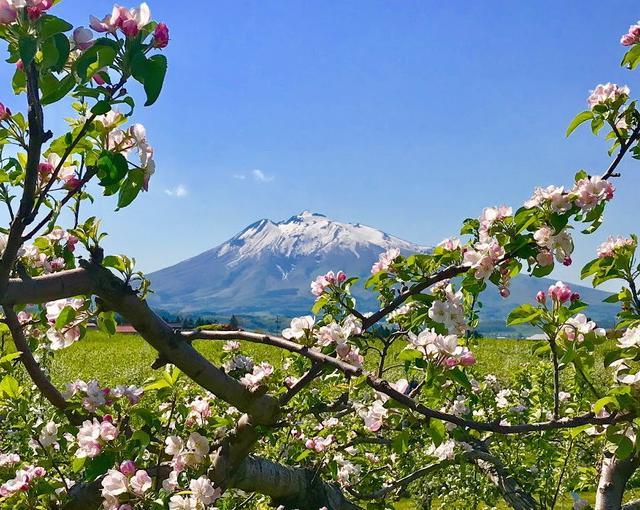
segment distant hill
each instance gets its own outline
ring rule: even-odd
[[[237,313],[261,317],[262,322],[270,322],[264,317],[275,316],[289,317],[308,312],[314,300],[309,290],[311,279],[330,270],[342,270],[351,276],[368,277],[371,266],[381,252],[391,248],[399,248],[403,254],[429,251],[428,247],[408,242],[368,226],[334,221],[323,215],[306,211],[279,223],[263,219],[251,225],[223,244],[177,264],[150,274],[153,292],[149,301],[155,308],[185,315],[214,314],[222,317]],[[495,289],[489,288],[483,295],[482,323],[480,330],[488,334],[515,334],[505,326],[505,317],[516,304],[532,300],[538,290],[548,287],[554,281],[549,279],[534,279],[525,275],[514,278],[509,299],[502,299]],[[601,291],[573,285],[590,306],[590,315],[605,326],[612,325],[616,307],[601,302],[608,295]],[[374,294],[366,291],[360,285],[353,289],[361,311],[373,311],[378,307]]]

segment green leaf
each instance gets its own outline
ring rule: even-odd
[[[104,332],[111,336],[116,333],[116,325],[115,314],[112,312],[103,312],[98,316],[97,323],[99,329]]]
[[[535,307],[530,304],[523,304],[512,311],[509,315],[507,319],[507,324],[509,326],[527,323],[531,323],[541,315],[542,311],[538,308]]]
[[[624,56],[621,65],[629,68],[630,69],[635,69],[640,61],[640,45],[634,45]]]
[[[115,459],[115,454],[111,452],[105,452],[87,462],[86,465],[85,476],[87,480],[92,481],[94,480],[103,474],[114,465]]]
[[[13,90],[16,95],[22,93],[26,91],[26,75],[24,71],[20,69],[16,68],[13,76],[12,83]]]
[[[62,71],[68,59],[70,50],[70,44],[68,38],[63,34],[56,34],[56,35],[46,40],[42,45],[43,59],[41,65],[41,69],[51,69],[56,72]]]
[[[75,65],[76,72],[82,81],[86,81],[101,68],[110,66],[113,62],[119,48],[118,43],[106,38],[100,38],[76,60]]]
[[[445,437],[446,433],[444,423],[440,420],[434,419],[430,419],[428,432],[437,448],[443,441]]]
[[[63,329],[66,326],[72,322],[76,317],[76,310],[70,306],[65,306],[57,318],[55,324],[55,328],[59,330]]]
[[[567,129],[566,133],[566,137],[570,136],[573,131],[582,123],[593,118],[593,113],[591,110],[587,110],[580,113],[571,121]]]
[[[596,401],[596,402],[593,406],[593,413],[598,414],[606,405],[615,403],[617,409],[617,400],[615,397],[611,396],[607,396],[602,398]]]
[[[147,96],[147,100],[144,105],[149,106],[155,103],[161,92],[166,74],[167,68],[167,58],[163,55],[155,55],[147,59],[141,52],[134,60],[132,67],[132,75],[138,82],[142,83]]]
[[[59,81],[57,87],[46,91],[41,100],[41,103],[44,105],[52,104],[60,100],[64,97],[73,89],[76,84],[75,80],[71,74],[67,74],[63,79]]]
[[[91,108],[91,113],[92,113],[96,115],[102,115],[107,113],[112,110],[111,109],[111,105],[108,101],[104,100],[102,100],[98,102]]]
[[[69,31],[74,27],[64,20],[52,15],[46,15],[41,17],[39,21],[40,28],[39,33],[40,38],[44,40],[54,35]]]
[[[295,460],[293,461],[298,462],[304,459],[310,455],[311,455],[312,451],[313,450],[307,449],[306,449],[300,453],[295,459]]]
[[[34,58],[36,54],[37,50],[37,41],[33,37],[27,36],[21,36],[18,43],[19,49],[19,53],[25,68],[30,65]]]
[[[126,159],[122,154],[109,151],[103,151],[100,155],[97,162],[97,175],[100,180],[100,186],[108,186],[119,183],[126,175],[129,167]]]
[[[142,188],[144,177],[143,171],[136,169],[131,171],[123,183],[118,196],[118,208],[123,208],[129,205],[137,196]]]
[[[623,460],[629,457],[633,453],[634,449],[634,444],[627,436],[619,435],[616,441],[617,447],[615,452],[616,458]]]
[[[0,382],[0,395],[5,395],[10,398],[17,398],[20,394],[20,386],[17,380],[11,376],[7,374]]]

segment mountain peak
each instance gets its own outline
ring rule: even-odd
[[[321,219],[327,219],[326,215],[319,213],[312,212],[308,210],[305,210],[300,213],[291,217],[287,220],[279,223],[279,224],[296,223],[320,220]]]

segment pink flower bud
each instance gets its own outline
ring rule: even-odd
[[[572,260],[571,257],[566,257],[563,261],[563,265],[568,266],[570,266],[572,264]]]
[[[506,287],[501,287],[499,291],[501,297],[505,298],[509,297],[510,294],[510,290]]]
[[[567,301],[571,298],[572,292],[570,288],[567,285],[560,281],[557,281],[554,285],[550,286],[548,291],[550,298],[557,302],[562,303]]]
[[[580,294],[576,292],[575,292],[571,294],[570,300],[571,302],[575,302],[580,300]]]
[[[137,21],[133,19],[127,19],[122,22],[121,29],[127,38],[131,38],[135,37],[139,34],[140,30]]]
[[[90,30],[83,27],[79,27],[74,30],[73,35],[73,39],[76,45],[79,49],[84,51],[89,48],[93,45],[93,34]]]
[[[448,368],[455,367],[457,364],[458,366],[458,361],[456,358],[452,357],[446,357],[442,362],[442,364],[446,367],[450,367]]]
[[[169,31],[168,26],[164,23],[159,23],[154,30],[153,47],[158,48],[164,48],[168,45],[169,41]]]
[[[134,462],[130,460],[124,460],[120,465],[119,469],[121,473],[128,477],[132,476],[136,473],[137,469],[137,468]]]
[[[74,176],[66,180],[63,186],[65,190],[66,189],[72,191],[77,189],[81,187],[82,183],[82,181],[78,178]]]
[[[342,271],[339,271],[336,278],[337,278],[337,282],[340,283],[344,282],[347,278],[346,274]]]
[[[112,415],[108,414],[105,414],[102,419],[103,423],[105,421],[111,423],[113,423],[113,419]]]
[[[130,505],[127,503],[123,504],[118,507],[118,510],[133,510],[131,505]]]
[[[53,165],[51,163],[47,162],[41,162],[38,167],[38,171],[42,179],[48,176],[53,173],[54,169]]]
[[[7,0],[0,0],[0,24],[9,24],[15,22],[17,19],[17,11],[15,7]]]
[[[536,295],[536,301],[541,304],[546,302],[546,295],[544,291],[539,291]]]
[[[23,59],[19,59],[16,63],[16,68],[23,71],[24,69],[24,64],[22,60]]]
[[[460,364],[463,366],[468,366],[472,365],[476,363],[476,359],[473,353],[469,352],[467,352],[460,357]]]
[[[4,104],[0,103],[0,120],[4,120],[9,117],[10,117],[11,113],[10,111]]]

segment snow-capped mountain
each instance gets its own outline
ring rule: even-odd
[[[275,222],[266,218],[250,225],[241,232],[221,245],[185,261],[149,275],[154,293],[151,298],[152,304],[165,310],[185,312],[209,311],[234,313],[265,311],[282,314],[307,311],[314,299],[309,290],[310,280],[329,270],[342,270],[351,276],[366,276],[380,253],[396,247],[403,253],[426,252],[427,247],[408,242],[368,226],[334,221],[321,214],[305,211],[284,221]],[[368,298],[368,305],[376,304],[370,293],[360,293],[361,298]]]
[[[400,239],[368,226],[335,221],[323,215],[306,211],[279,223],[264,219],[250,225],[225,243],[194,257],[149,275],[154,293],[150,297],[151,304],[158,309],[181,314],[199,314],[207,312],[220,316],[235,314],[257,314],[291,316],[309,313],[315,299],[310,290],[310,282],[317,276],[331,270],[342,270],[350,276],[361,276],[362,282],[369,276],[371,267],[381,252],[397,247],[403,254],[427,252],[429,248]],[[492,285],[482,296],[481,324],[480,330],[487,334],[515,334],[505,326],[506,315],[518,304],[532,301],[538,290],[545,289],[555,280],[531,278],[523,274],[512,281],[510,299],[502,299]],[[601,302],[608,294],[590,288],[571,285],[590,306],[589,315],[604,326],[612,325],[616,307]],[[373,293],[365,290],[359,283],[352,290],[358,301],[358,309],[364,312],[376,310],[378,306]]]

